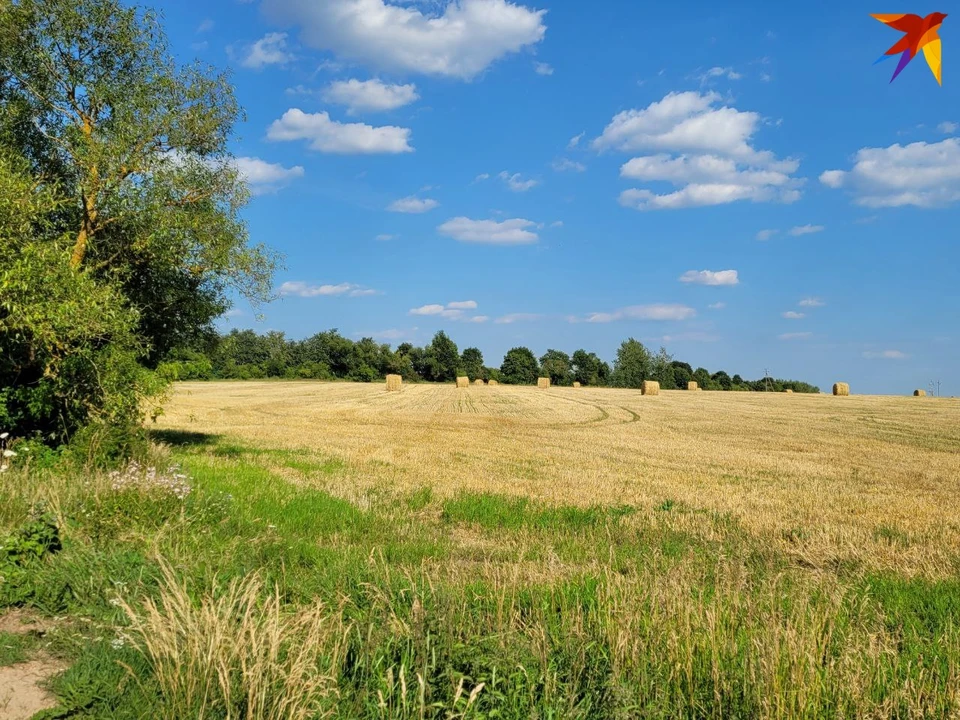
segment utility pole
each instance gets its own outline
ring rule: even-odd
[[[770,375],[769,370],[765,367],[764,372],[765,392],[772,392],[771,386]]]

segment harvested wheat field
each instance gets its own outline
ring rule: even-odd
[[[421,384],[408,386],[403,394],[385,393],[381,385],[291,382],[181,383],[159,424],[160,428],[215,434],[264,448],[285,448],[344,463],[341,474],[299,478],[350,500],[378,487],[407,492],[426,486],[442,497],[465,491],[524,496],[559,505],[624,504],[647,508],[666,501],[733,516],[751,531],[816,565],[852,558],[903,572],[939,576],[960,540],[960,401],[940,398],[919,404],[906,397],[855,396],[841,400],[825,395],[664,391],[654,399],[634,390],[554,388],[547,394],[530,387],[500,386],[495,394],[483,389]]]

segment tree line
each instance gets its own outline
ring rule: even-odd
[[[552,385],[569,386],[578,381],[583,386],[637,388],[646,380],[657,380],[664,389],[686,389],[692,380],[705,390],[819,392],[819,388],[806,382],[768,378],[748,380],[721,370],[714,372],[676,360],[662,347],[654,353],[633,337],[622,342],[612,365],[582,348],[570,353],[550,348],[539,358],[527,347],[514,347],[506,353],[499,366],[488,366],[480,349],[471,346],[462,351],[444,331],[437,332],[430,343],[421,348],[405,342],[395,348],[367,337],[354,342],[334,329],[321,332],[303,340],[293,340],[276,331],[259,334],[251,330],[234,330],[224,335],[210,337],[199,349],[175,350],[157,369],[168,380],[247,379],[275,378],[332,380],[337,379],[365,382],[381,381],[387,374],[400,374],[407,382],[451,382],[459,376],[518,385],[534,385],[539,377],[549,377]]]

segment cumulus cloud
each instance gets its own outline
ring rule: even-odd
[[[463,0],[435,6],[425,6],[421,3],[394,4],[379,0],[264,0],[263,8],[270,19],[281,24],[298,24],[301,28],[301,42],[318,50],[330,51],[341,57],[396,72],[410,72],[467,79],[473,78],[499,59],[541,41],[545,35],[544,10],[533,10],[506,0]]]
[[[392,110],[410,104],[419,98],[415,84],[387,84],[377,79],[362,81],[355,79],[333,82],[323,93],[324,99],[329,102],[347,107],[350,115],[366,112],[378,112]]]
[[[586,134],[584,131],[575,136],[570,139],[567,145],[567,149],[571,150],[577,147]]]
[[[539,184],[538,181],[532,179],[524,180],[519,172],[512,174],[506,171],[502,171],[498,176],[507,186],[512,192],[526,192]]]
[[[448,303],[447,308],[462,310],[467,310],[476,309],[478,306],[477,302],[472,300],[465,301],[457,301]]]
[[[778,336],[778,339],[787,341],[792,340],[808,339],[812,336],[813,332],[793,332],[791,333],[785,333]]]
[[[302,281],[287,281],[280,286],[279,291],[280,296],[295,296],[305,298],[325,296],[341,296],[360,297],[378,294],[377,291],[351,283],[342,283],[335,285],[311,285]]]
[[[584,322],[595,323],[608,323],[623,320],[676,321],[686,320],[694,317],[697,313],[693,308],[679,304],[649,304],[625,307],[611,312],[598,312],[589,314],[584,318]],[[579,318],[572,318],[571,321],[579,321]]]
[[[766,229],[759,231],[756,235],[756,239],[760,241],[766,241],[778,234],[779,230],[773,229]]]
[[[694,270],[690,270],[683,274],[679,279],[681,282],[707,285],[712,286],[730,286],[739,284],[738,271],[734,270],[713,271],[707,270],[698,271]]]
[[[807,316],[803,313],[792,311],[787,311],[781,314],[783,318],[790,319],[802,319]]]
[[[543,76],[550,76],[554,74],[554,68],[547,63],[539,62],[534,62],[534,68],[536,73]]]
[[[895,144],[885,148],[861,148],[856,155],[850,171],[834,170],[826,171],[819,177],[822,183],[833,188],[846,188],[854,195],[856,204],[868,207],[889,207],[912,206],[923,208],[941,207],[960,201],[960,138],[949,138],[937,143],[916,142],[905,146]]]
[[[274,141],[285,141],[306,140],[311,149],[326,153],[347,154],[393,154],[414,152],[409,143],[411,129],[392,126],[375,127],[361,123],[342,123],[331,120],[327,112],[305,113],[296,107],[286,111],[281,118],[273,122],[268,130],[267,139]]]
[[[411,309],[408,314],[418,316],[433,316],[440,317],[451,320],[465,320],[469,322],[486,322],[486,316],[466,317],[464,311],[471,310],[475,310],[478,306],[477,302],[472,300],[450,302],[445,305],[441,304],[430,304]],[[476,317],[482,317],[484,320],[477,320]]]
[[[248,47],[241,63],[245,67],[256,69],[261,69],[268,65],[283,65],[294,58],[286,49],[286,43],[287,33],[275,33],[268,34]]]
[[[388,211],[401,213],[414,214],[419,214],[427,212],[439,206],[439,202],[433,199],[427,198],[421,199],[414,196],[411,196],[396,200],[387,207]]]
[[[808,224],[806,225],[793,227],[789,230],[789,234],[794,237],[818,233],[825,230],[825,226],[819,225]]]
[[[867,351],[863,353],[863,357],[869,359],[892,359],[896,360],[901,359],[905,359],[909,357],[908,355],[898,350],[885,350],[881,351]]]
[[[481,182],[489,179],[490,177],[489,173],[483,173],[479,174],[475,177],[474,182]]]
[[[805,298],[799,302],[799,307],[821,307],[827,305],[822,299],[814,297],[809,298]]]
[[[667,209],[724,204],[744,200],[756,202],[793,202],[799,198],[802,180],[793,176],[800,164],[794,159],[778,159],[772,152],[755,149],[751,143],[761,121],[759,113],[741,111],[721,104],[722,97],[716,93],[674,92],[642,109],[625,111],[616,115],[592,145],[598,151],[617,150],[625,152],[650,151],[654,153],[633,158],[621,167],[621,177],[648,183],[667,182],[680,189],[670,193],[659,194],[649,189],[629,189],[620,194],[621,205],[641,210]]]
[[[484,315],[480,315],[469,318],[469,322],[474,323],[480,324],[481,323],[485,323],[489,321],[489,317]]]
[[[726,307],[726,303],[722,302],[719,302],[708,305],[709,309],[720,310],[720,309],[724,309]]]
[[[276,191],[293,180],[301,177],[305,174],[303,167],[297,166],[286,168],[280,164],[272,163],[253,157],[238,157],[233,160],[237,170],[253,195],[260,195]]]
[[[945,134],[953,134],[960,128],[960,124],[950,121],[944,121],[937,126],[939,131]]]
[[[447,221],[437,228],[440,233],[455,240],[462,242],[501,245],[515,245],[537,243],[538,234],[529,229],[536,227],[536,223],[525,219],[518,218],[501,221],[489,220],[476,220],[465,217],[456,217]]]

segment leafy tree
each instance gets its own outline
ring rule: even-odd
[[[709,390],[713,389],[713,383],[709,371],[701,367],[695,370],[693,374],[693,380],[697,382],[699,387],[704,390]]]
[[[721,370],[715,373],[711,376],[711,380],[723,390],[730,390],[733,384],[732,380],[726,372]]]
[[[442,330],[435,334],[427,353],[434,361],[431,367],[431,375],[428,379],[440,382],[446,382],[454,380],[457,376],[460,368],[460,356],[457,346]]]
[[[558,350],[548,349],[546,353],[540,358],[540,371],[544,376],[551,378],[551,384],[561,386],[570,385],[572,381],[571,360],[570,356],[566,353]]]
[[[507,384],[536,384],[539,374],[539,370],[536,358],[532,352],[527,347],[517,347],[507,351],[500,369],[501,381]]]
[[[44,338],[25,331],[5,338],[4,354],[33,359],[0,378],[8,397],[32,398],[31,426],[56,442],[66,440],[89,421],[95,424],[114,400],[137,416],[150,381],[127,362],[132,359],[152,368],[174,349],[209,339],[212,320],[228,307],[231,290],[255,302],[267,299],[275,260],[263,247],[248,247],[246,226],[239,215],[248,194],[226,145],[240,111],[226,77],[199,66],[176,67],[154,14],[125,6],[120,0],[21,0],[0,4],[0,151],[10,167],[28,168],[39,231],[15,237],[12,256],[50,269],[47,278],[24,267],[18,281],[25,294],[18,297],[5,293],[7,318],[15,322],[29,312],[35,330],[45,326]],[[66,331],[55,317],[61,309],[85,303],[111,319],[109,330],[88,336]],[[108,364],[41,364],[45,345],[63,359],[62,346]],[[42,296],[60,298],[59,309],[47,303],[13,306]],[[103,392],[104,370],[117,375],[111,391]],[[134,425],[129,418],[114,425],[126,432]],[[53,277],[61,284],[56,294],[47,292]],[[16,194],[1,202],[17,205]],[[36,379],[60,371],[63,377]]]
[[[676,384],[674,370],[672,365],[673,359],[664,347],[661,347],[657,354],[651,358],[651,379],[658,381],[663,389],[674,388]]]
[[[466,348],[461,355],[461,366],[464,371],[471,381],[478,379],[486,379],[484,371],[483,356],[480,350],[476,348]]]
[[[578,349],[573,354],[571,364],[572,375],[574,380],[586,386],[594,386],[602,384],[601,379],[601,366],[604,364],[596,354],[592,353],[588,353],[583,349]]]
[[[674,379],[674,386],[678,389],[686,390],[690,381],[693,380],[693,371],[687,363],[674,361],[671,363]]]
[[[632,337],[623,342],[617,352],[617,356],[613,371],[612,380],[614,387],[629,388],[639,388],[644,380],[651,377],[652,369],[652,359],[648,350],[638,341]]]

